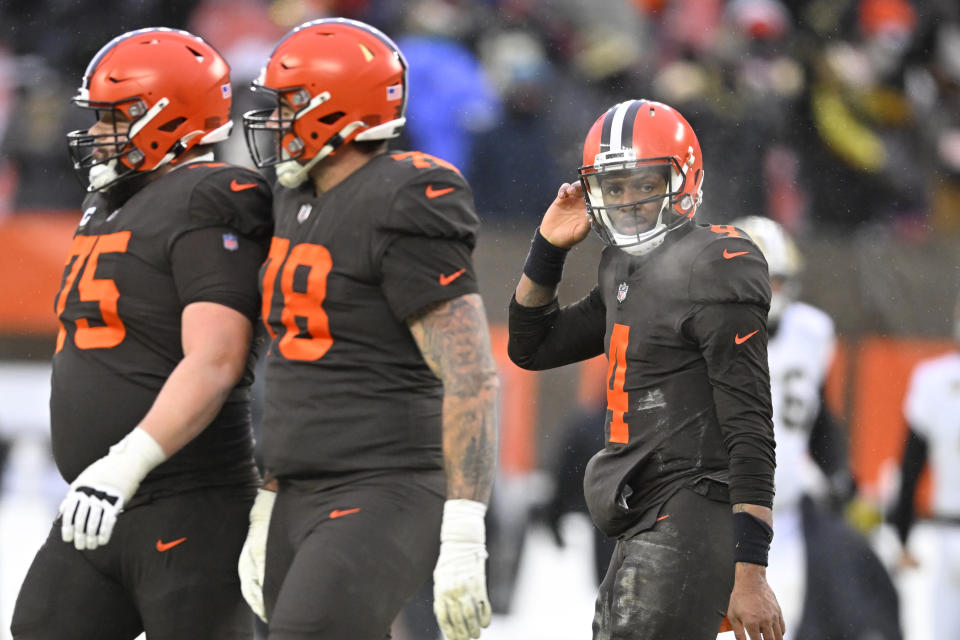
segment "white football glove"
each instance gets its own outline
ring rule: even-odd
[[[116,520],[124,505],[132,498],[144,477],[167,458],[154,438],[140,428],[136,428],[120,441],[111,447],[108,454],[90,464],[71,484],[67,494],[58,511],[62,517],[62,538],[64,542],[71,543],[79,550],[92,550],[109,542]]]
[[[255,614],[265,622],[267,621],[263,599],[263,586],[265,570],[265,553],[270,520],[276,495],[274,491],[260,489],[249,514],[249,526],[248,533],[239,557],[238,568],[242,595]]]
[[[434,570],[434,610],[440,627],[447,640],[463,640],[480,637],[481,628],[489,626],[491,619],[491,608],[487,594],[485,574],[485,561],[488,555],[485,546],[485,528],[484,519],[486,504],[470,500],[457,499],[445,501],[441,530],[441,541],[438,561]]]

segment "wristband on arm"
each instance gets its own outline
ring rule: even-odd
[[[522,272],[534,282],[539,285],[554,288],[558,285],[562,277],[563,265],[569,250],[552,244],[540,233],[539,226],[534,234],[529,252]]]
[[[764,566],[768,566],[768,554],[773,535],[773,528],[762,520],[745,511],[733,513],[734,562],[744,562]]]

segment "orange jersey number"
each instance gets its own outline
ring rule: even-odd
[[[444,167],[460,174],[459,168],[450,163],[432,155],[417,151],[410,152],[397,152],[390,155],[396,161],[410,160],[415,168],[422,169],[428,169],[437,166]]]
[[[327,279],[332,268],[332,261],[329,251],[321,245],[306,243],[295,245],[291,251],[289,239],[274,237],[264,269],[263,282],[262,314],[268,332],[272,338],[278,337],[270,323],[270,315],[278,273],[280,289],[283,296],[283,307],[279,316],[285,332],[276,345],[281,354],[289,360],[312,361],[320,359],[332,346],[333,339],[330,333],[328,317],[322,305],[326,295]],[[295,291],[294,286],[295,275],[299,267],[307,268],[306,291]],[[302,332],[297,321],[298,317],[306,324],[306,331]]]
[[[86,318],[77,318],[74,342],[79,349],[111,348],[120,344],[125,337],[126,329],[118,314],[119,291],[112,280],[95,278],[100,256],[106,253],[122,253],[126,251],[130,237],[130,230],[99,236],[75,236],[68,255],[63,283],[55,299],[55,310],[58,317],[64,312],[68,295],[76,282],[80,302],[98,302],[103,326],[91,326]],[[57,353],[64,347],[67,331],[61,319],[56,346]]]
[[[610,425],[609,441],[615,443],[627,443],[629,439],[629,431],[628,426],[624,419],[624,415],[628,409],[628,395],[624,388],[626,369],[626,354],[629,336],[629,326],[618,324],[614,324],[610,342],[608,358],[607,387],[607,407],[612,413]]]
[[[732,238],[736,238],[743,237],[734,226],[728,225],[711,225],[710,230],[715,233],[720,234],[724,234]]]

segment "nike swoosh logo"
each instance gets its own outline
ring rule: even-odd
[[[742,337],[738,334],[735,337],[735,343],[738,345],[742,344],[748,340],[756,334],[760,330],[754,330],[754,331]]]
[[[453,273],[448,276],[441,273],[438,278],[438,282],[443,286],[447,286],[466,272],[465,268]]]
[[[749,253],[749,251],[731,252],[725,249],[723,252],[723,257],[726,259],[731,259],[740,256],[745,255]]]
[[[428,185],[425,192],[426,196],[431,199],[439,197],[453,192],[456,189],[453,187],[438,189],[434,189],[432,185]]]
[[[162,553],[186,541],[188,539],[185,537],[179,539],[164,543],[159,539],[157,540],[156,547],[157,551]]]
[[[353,514],[362,510],[359,508],[354,508],[350,509],[342,510],[336,509],[332,510],[329,515],[330,519],[334,519]]]
[[[259,185],[256,183],[240,183],[235,179],[230,182],[230,187],[232,191],[237,192],[257,187]]]
[[[669,518],[670,516],[669,514],[665,514],[665,515],[660,516],[655,520],[658,522]]]

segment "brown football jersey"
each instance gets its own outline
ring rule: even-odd
[[[442,467],[441,430],[443,386],[422,357],[407,325],[407,317],[428,305],[478,291],[471,255],[479,225],[469,185],[450,164],[419,152],[396,152],[377,156],[330,191],[316,196],[311,183],[295,191],[278,187],[274,205],[276,228],[269,256],[261,271],[264,317],[271,339],[267,363],[263,450],[266,467],[277,476],[313,477],[376,469],[437,469]]]
[[[57,464],[66,481],[72,481],[87,465],[106,454],[109,447],[134,428],[151,407],[164,382],[183,357],[180,326],[183,307],[194,302],[213,302],[229,306],[255,320],[259,309],[257,270],[266,254],[272,228],[270,188],[257,173],[224,163],[190,163],[151,181],[115,209],[100,192],[89,195],[66,262],[55,309],[61,325],[54,357],[50,405],[53,452]],[[254,349],[245,376],[231,392],[220,413],[198,437],[147,476],[137,497],[203,486],[253,481],[250,393]]]

